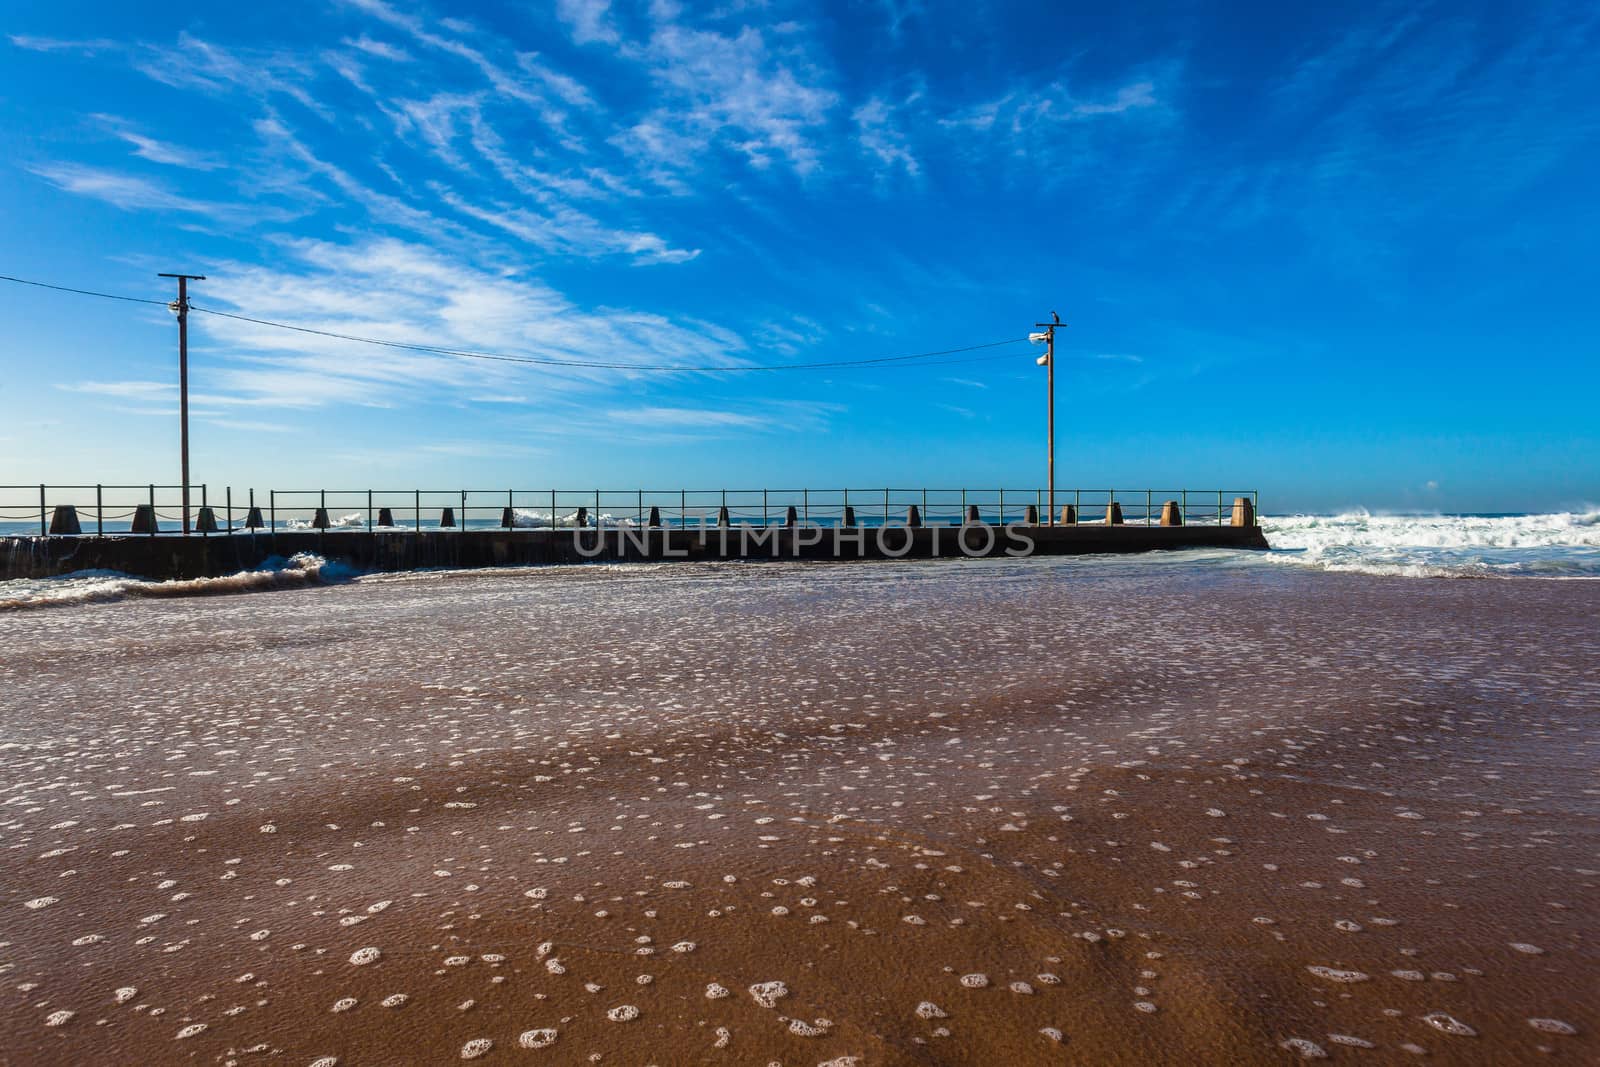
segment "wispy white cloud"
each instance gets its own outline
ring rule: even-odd
[[[477,47],[459,39],[430,29],[421,17],[400,12],[384,0],[343,0],[348,4],[377,18],[384,23],[409,35],[420,44],[455,57],[474,67],[498,94],[535,108],[552,127],[561,127],[565,121],[565,114],[525,79],[507,70]],[[452,22],[448,28],[457,33],[469,27],[461,22]]]
[[[22,34],[13,34],[8,37],[12,44],[23,49],[40,52],[74,52],[86,55],[92,55],[102,52],[122,50],[126,45],[121,41],[105,38],[81,39],[64,39]]]
[[[288,322],[316,329],[399,342],[556,359],[719,366],[738,366],[744,345],[737,336],[713,326],[609,309],[583,310],[546,285],[469,267],[433,249],[393,239],[375,239],[354,245],[286,238],[278,266],[223,265],[207,288],[208,306],[238,307],[254,318]],[[201,387],[230,402],[292,408],[351,403],[381,404],[476,396],[522,396],[529,381],[556,392],[586,391],[624,379],[626,372],[512,364],[364,345],[196,313],[193,324],[228,359]],[[641,327],[651,340],[647,347],[636,342]]]
[[[107,114],[96,114],[91,116],[105,124],[113,135],[134,146],[136,155],[153,162],[196,170],[214,170],[223,166],[223,162],[214,155],[145,136],[132,129],[127,120]]]
[[[150,210],[187,212],[217,217],[236,214],[236,209],[226,205],[189,197],[140,176],[74,163],[47,163],[30,166],[29,170],[67,192],[100,200],[127,211]]]
[[[177,392],[177,385],[173,383],[144,380],[119,380],[115,381],[89,381],[57,384],[57,388],[65,391],[131,399],[166,399]]]
[[[646,45],[626,45],[625,53],[645,63],[667,102],[634,124],[618,141],[624,148],[673,169],[686,169],[709,139],[743,156],[750,165],[762,170],[781,160],[802,176],[818,169],[824,152],[820,141],[831,113],[841,98],[836,91],[818,83],[825,77],[821,68],[790,54],[780,55],[770,48],[762,32],[748,25],[733,35],[684,25],[666,5],[658,5],[656,25]]]
[[[915,177],[920,173],[920,164],[910,148],[905,134],[897,125],[890,105],[880,97],[873,97],[854,111],[852,117],[857,127],[857,137],[862,149],[881,163],[880,173],[887,174],[901,168],[908,176]]]
[[[745,427],[756,428],[770,426],[770,420],[760,415],[722,410],[694,408],[650,406],[646,407],[611,410],[608,414],[610,418],[623,422],[652,426],[707,428]]]
[[[388,43],[375,39],[363,33],[360,37],[352,39],[346,38],[343,43],[368,55],[398,63],[407,63],[412,62],[413,57],[403,49]]]
[[[442,187],[437,192],[442,201],[461,213],[545,250],[572,255],[592,256],[623,253],[642,263],[683,263],[698,257],[700,250],[674,248],[656,234],[606,228],[591,217],[575,209],[558,206],[547,216],[526,209],[502,205],[480,206]]]
[[[613,44],[619,42],[620,36],[609,18],[610,0],[557,0],[556,7],[557,15],[569,28],[574,41],[580,44],[592,43]]]

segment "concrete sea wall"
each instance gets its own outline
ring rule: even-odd
[[[0,539],[0,579],[39,578],[89,570],[107,570],[154,580],[215,577],[258,568],[271,559],[309,552],[365,572],[633,560],[801,559],[818,560],[1098,554],[1193,548],[1267,549],[1259,526],[1176,526],[1102,525],[1041,526],[973,524],[961,527],[793,527],[737,525],[702,529],[658,529],[644,528],[497,530],[258,531],[206,536],[104,536],[13,537]]]

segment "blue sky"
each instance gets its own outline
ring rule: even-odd
[[[493,352],[615,363],[732,366],[900,355],[1022,337],[1054,308],[1066,322],[1058,362],[1058,485],[1260,488],[1266,508],[1553,509],[1600,499],[1595,241],[1600,223],[1600,10],[1589,4],[998,4],[966,1],[452,4],[367,0],[216,6],[11,1],[0,24],[0,275],[168,299],[159,270],[201,273],[194,304],[323,330]],[[913,365],[860,370],[667,374],[516,365],[376,348],[195,314],[192,321],[194,479],[216,485],[390,487],[1040,486],[1044,480],[1044,374],[1026,343]],[[0,284],[5,419],[0,422],[0,482],[176,481],[175,325],[166,310]]]

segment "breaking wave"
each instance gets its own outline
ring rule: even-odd
[[[1358,511],[1332,516],[1305,515],[1262,518],[1262,524],[1276,560],[1328,570],[1412,577],[1481,577],[1600,578],[1600,508],[1580,511],[1517,515],[1385,515]]]
[[[513,511],[513,521],[516,528],[546,529],[552,526],[550,513],[533,511],[519,508]],[[629,527],[638,525],[635,519],[605,513],[600,515],[598,521],[601,526],[610,527]],[[558,527],[575,527],[578,523],[579,513],[574,511],[565,515],[558,515],[554,524]],[[585,515],[585,525],[591,527],[596,523],[592,512]]]
[[[163,581],[151,581],[112,571],[82,571],[56,577],[0,582],[0,612],[120,601],[133,598],[154,599],[216,595],[334,583],[354,578],[357,572],[341,562],[331,562],[315,554],[301,553],[287,559],[277,558],[266,560],[261,568],[218,577]]]
[[[330,517],[328,529],[356,529],[365,527],[365,518],[359,513],[351,513],[346,515],[335,517]],[[293,530],[313,530],[318,528],[313,519],[295,518],[290,518],[284,521],[286,528]]]

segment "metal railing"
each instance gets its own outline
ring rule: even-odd
[[[319,530],[329,533],[384,530],[534,529],[648,525],[653,519],[665,527],[804,524],[874,526],[907,523],[914,506],[921,525],[957,525],[972,521],[1001,525],[1011,522],[1049,523],[1047,489],[863,489],[567,490],[463,489],[439,490],[222,489],[214,495],[201,483],[190,487],[192,536]],[[100,536],[133,532],[143,508],[151,519],[137,531],[150,536],[178,534],[184,526],[180,485],[52,485],[0,486],[0,536]],[[1158,525],[1169,501],[1184,525],[1229,525],[1236,496],[1249,499],[1253,515],[1260,516],[1256,490],[1056,489],[1057,521],[1070,505],[1077,525],[1104,523],[1115,504],[1125,525]],[[77,532],[62,509],[71,509]]]

